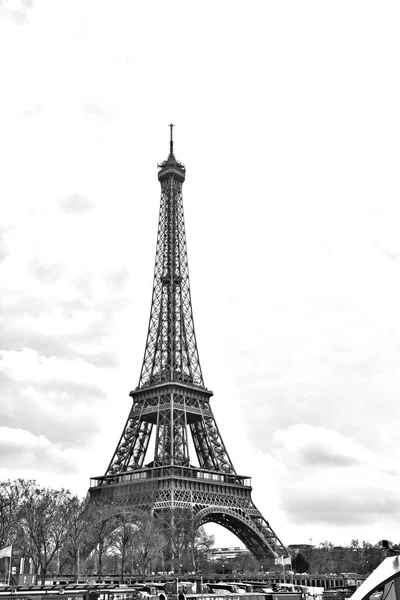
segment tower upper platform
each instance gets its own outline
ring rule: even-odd
[[[158,178],[160,182],[165,180],[172,176],[176,177],[182,184],[185,179],[185,173],[186,169],[184,165],[178,161],[176,159],[173,152],[173,126],[171,123],[170,127],[171,131],[170,138],[170,151],[168,159],[157,165],[160,169],[158,174]]]

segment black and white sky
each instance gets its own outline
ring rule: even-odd
[[[168,123],[175,123],[175,156],[187,165],[184,199],[193,306],[200,357],[206,385],[214,391],[213,408],[222,436],[238,473],[252,476],[255,503],[285,543],[390,539],[399,541],[400,491],[400,239],[399,235],[400,83],[400,4],[389,0],[280,0],[149,0],[0,0],[0,478],[35,477],[41,484],[66,487],[84,496],[91,476],[103,474],[118,441],[130,407],[129,391],[137,385],[148,325],[160,191],[156,166],[168,153]]]

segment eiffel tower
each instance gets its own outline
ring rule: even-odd
[[[251,479],[237,474],[223,442],[210,405],[211,391],[205,387],[197,347],[191,300],[182,195],[182,188],[186,172],[185,166],[175,159],[173,144],[173,125],[171,125],[170,150],[167,160],[158,165],[158,179],[161,185],[161,196],[152,298],[149,325],[142,367],[137,388],[130,392],[132,403],[128,418],[113,456],[104,476],[91,479],[90,500],[111,503],[126,510],[139,511],[156,516],[176,508],[189,509],[198,527],[212,521],[232,531],[256,558],[287,556],[288,551],[251,500]],[[154,455],[150,450],[150,438],[154,441]],[[193,464],[190,453],[195,454],[198,465]]]

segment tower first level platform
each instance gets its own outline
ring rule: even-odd
[[[224,474],[193,467],[183,467],[172,465],[120,473],[115,476],[98,477],[91,480],[90,495],[91,501],[104,502],[124,511],[131,510],[146,514],[153,513],[156,517],[169,509],[190,509],[196,526],[200,526],[209,522],[214,522],[226,528],[236,535],[256,558],[262,559],[267,555],[287,555],[286,550],[253,503],[251,497],[251,479],[243,476]]]

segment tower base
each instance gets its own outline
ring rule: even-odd
[[[282,556],[288,554],[286,549],[252,501],[250,479],[239,475],[214,472],[192,467],[169,466],[150,468],[91,479],[90,501],[111,504],[117,509],[131,510],[137,514],[152,514],[156,517],[167,511],[178,509],[190,509],[196,527],[212,522],[219,524],[234,533],[258,560],[270,556]]]

